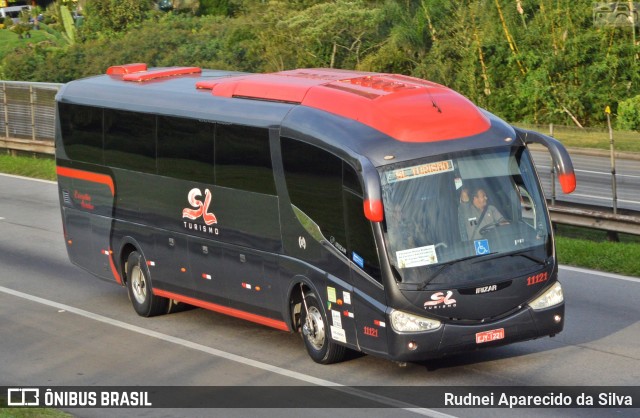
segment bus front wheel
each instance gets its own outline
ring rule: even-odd
[[[159,315],[167,312],[168,304],[168,299],[154,295],[146,264],[141,254],[134,250],[129,256],[127,262],[127,287],[130,299],[134,309],[139,316],[149,317]]]
[[[345,357],[346,348],[331,341],[330,338],[330,329],[325,315],[316,295],[312,293],[306,293],[301,313],[302,336],[307,352],[314,361],[321,364],[329,364],[341,361]]]

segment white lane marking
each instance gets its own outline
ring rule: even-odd
[[[2,176],[14,178],[18,179],[27,180],[45,183],[52,184],[57,184],[57,181],[55,181],[40,179],[15,175],[3,173],[0,173],[0,176]]]
[[[636,283],[640,283],[640,278],[636,277],[626,276],[610,273],[597,271],[576,267],[564,265],[560,265],[559,268],[561,270],[566,270],[574,272],[579,273],[594,275],[601,276],[613,279],[627,281]]]
[[[455,418],[457,417],[426,408],[419,408],[414,405],[382,396],[375,395],[358,389],[275,366],[262,362],[199,344],[194,342],[130,324],[81,309],[0,286],[0,292],[65,311],[90,319],[123,329],[195,350],[232,361],[315,385],[334,388],[339,391],[363,398],[428,417],[439,418]]]

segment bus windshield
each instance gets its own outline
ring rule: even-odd
[[[420,286],[435,285],[457,286],[482,281],[527,268],[540,268],[553,252],[546,209],[529,152],[523,145],[452,153],[385,166],[380,169],[385,213],[385,245],[397,281]],[[506,261],[494,265],[493,269],[474,269],[480,262],[502,258]]]

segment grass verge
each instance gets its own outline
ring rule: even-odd
[[[558,225],[556,232],[556,248],[559,262],[563,264],[620,274],[630,276],[640,277],[640,236],[628,234],[618,234],[619,242],[608,241],[606,231],[562,225]]]
[[[69,418],[73,416],[59,410],[47,408],[6,408],[2,407],[0,410],[0,418]]]
[[[62,411],[50,408],[44,408],[14,407],[16,408],[7,407],[7,397],[0,397],[0,418],[69,418],[73,416]]]
[[[631,276],[640,277],[640,236],[625,234],[619,234],[620,242],[613,242],[607,241],[607,233],[603,231],[561,225],[557,225],[556,244],[559,263],[575,266]],[[56,180],[54,159],[40,159],[29,157],[14,157],[7,155],[0,155],[0,172],[49,180]]]
[[[4,173],[54,181],[56,180],[55,167],[55,160],[48,158],[37,158],[20,156],[14,157],[6,154],[4,155],[0,155],[0,172]]]

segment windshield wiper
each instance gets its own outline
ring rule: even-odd
[[[421,283],[417,288],[417,290],[424,290],[425,287],[445,270],[451,266],[458,263],[472,259],[477,258],[484,258],[488,256],[498,254],[497,252],[490,252],[490,253],[479,255],[473,255],[454,260],[441,264],[439,269],[428,279]]]
[[[521,251],[508,254],[505,254],[505,256],[511,256],[509,257],[517,256],[521,256],[535,262],[539,264],[546,265],[548,261],[548,258],[540,258],[527,253],[525,252],[528,250],[521,250]]]

